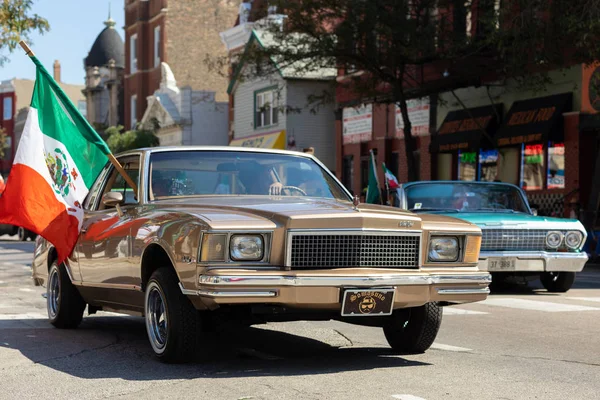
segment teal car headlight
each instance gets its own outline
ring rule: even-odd
[[[568,248],[573,249],[578,249],[580,246],[583,240],[583,234],[579,231],[569,231],[565,236],[565,243]]]
[[[561,232],[557,231],[552,231],[547,233],[546,240],[546,244],[548,248],[554,249],[559,248],[563,240],[563,235]]]
[[[433,237],[430,239],[428,255],[428,261],[435,262],[454,262],[458,260],[459,252],[459,242],[457,237],[451,237],[442,236],[438,237]]]
[[[264,253],[264,241],[262,235],[232,235],[230,243],[230,256],[232,260],[239,261],[259,261],[263,259]]]

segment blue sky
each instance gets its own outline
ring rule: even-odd
[[[106,25],[102,24],[108,18],[109,3],[112,11],[111,16],[117,22],[115,27],[123,39],[124,35],[124,0],[35,0],[33,11],[48,20],[50,25],[50,31],[43,35],[36,34],[32,35],[30,46],[38,58],[51,73],[54,60],[58,59],[61,63],[61,80],[66,83],[83,84],[85,74],[83,66],[83,60],[87,55],[96,37]],[[0,67],[0,80],[15,78],[35,79],[35,69],[33,64],[19,47],[13,54],[7,54],[10,60]]]

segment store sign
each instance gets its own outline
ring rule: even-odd
[[[413,136],[426,136],[430,134],[430,103],[428,97],[417,99],[412,99],[407,101],[407,106],[408,116],[412,126],[411,131]],[[404,138],[404,123],[400,107],[396,105],[395,119],[396,123],[396,138]]]
[[[520,144],[525,143],[538,141],[542,141],[542,133],[534,133],[536,134],[521,135],[510,137],[504,137],[498,139],[498,145],[501,146]]]
[[[348,107],[343,109],[343,144],[357,143],[369,141],[372,137],[373,128],[373,119],[372,104],[363,105],[356,107]]]
[[[600,62],[595,62],[589,65],[583,65],[581,92],[581,112],[595,114],[600,111]]]

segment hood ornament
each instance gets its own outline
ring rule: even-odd
[[[353,199],[353,201],[354,209],[358,211],[358,206],[360,203],[360,197],[357,195],[355,195]]]

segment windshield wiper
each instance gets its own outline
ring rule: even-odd
[[[408,210],[412,212],[415,211],[431,211],[450,212],[458,212],[461,210],[449,208],[412,208]]]

